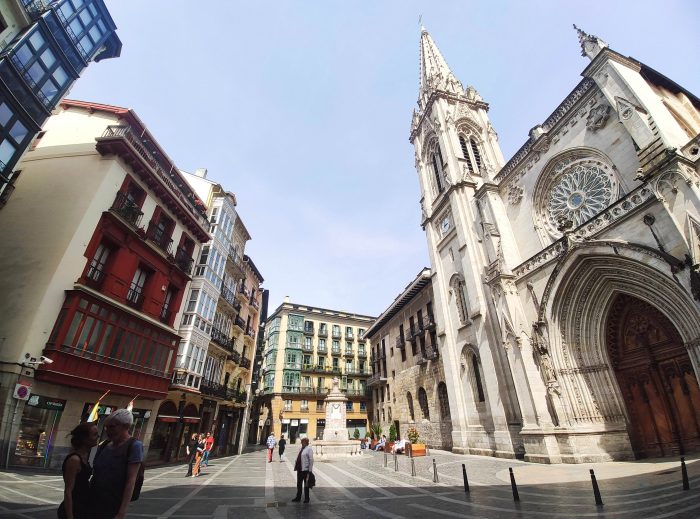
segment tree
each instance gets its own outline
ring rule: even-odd
[[[360,438],[360,432],[358,428],[357,427],[354,431],[354,432],[353,436],[356,440]]]
[[[392,423],[390,427],[389,434],[389,440],[390,442],[394,442],[396,441],[397,433],[396,429],[395,424]]]

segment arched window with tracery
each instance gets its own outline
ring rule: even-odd
[[[438,385],[438,399],[441,418],[443,420],[447,420],[451,418],[447,388],[445,382],[440,382]]]
[[[409,412],[409,417],[410,421],[415,421],[414,411],[413,400],[412,396],[410,392],[407,392],[406,398],[407,400],[407,404]]]
[[[482,170],[482,159],[477,140],[473,137],[460,134],[458,138],[463,157],[465,159],[468,172],[472,174],[480,175]]]
[[[459,275],[455,275],[451,281],[450,285],[454,294],[455,302],[459,319],[462,324],[465,324],[469,322],[466,288],[464,280]]]
[[[430,418],[429,408],[426,390],[422,386],[418,392],[418,396],[420,408],[424,419],[429,420]]]
[[[482,382],[480,364],[479,360],[476,354],[472,352],[472,359],[471,357],[474,380],[475,391],[478,402],[485,402],[485,396]]]

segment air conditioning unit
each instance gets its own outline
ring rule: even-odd
[[[17,383],[14,390],[13,397],[19,400],[28,400],[31,394],[31,390],[32,386],[29,384]]]

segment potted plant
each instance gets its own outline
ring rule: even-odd
[[[389,430],[389,438],[387,443],[385,447],[385,451],[387,452],[391,452],[395,441],[396,441],[397,437],[397,431],[395,426],[396,425],[392,423]]]
[[[408,447],[407,452],[411,457],[415,457],[426,456],[426,446],[420,439],[418,430],[414,427],[410,427],[407,432],[410,443]]]
[[[354,432],[353,437],[355,440],[359,440],[360,438],[360,432],[358,428],[355,428]]]
[[[371,428],[371,437],[372,435],[371,448],[373,449],[380,439],[381,438],[382,430],[381,425],[378,423],[374,423]]]

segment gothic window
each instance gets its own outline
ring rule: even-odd
[[[437,189],[438,193],[441,193],[444,189],[442,182],[442,166],[438,158],[438,154],[432,154],[432,163],[435,182]]]
[[[455,275],[450,284],[454,294],[455,302],[460,323],[465,324],[469,322],[466,288],[464,281],[461,277]]]
[[[472,357],[471,359],[473,371],[474,379],[475,391],[478,402],[485,402],[485,396],[483,388],[480,370],[480,363],[478,358],[476,354],[472,353]]]
[[[443,382],[438,383],[438,399],[440,411],[440,415],[442,420],[449,420],[451,416],[450,413],[449,401],[448,396],[446,384]]]
[[[428,402],[427,395],[425,389],[421,387],[418,392],[419,405],[421,409],[422,415],[424,419],[428,420],[430,419]]]
[[[478,174],[482,169],[482,162],[480,154],[478,147],[474,138],[470,138],[470,144],[474,159],[475,163],[475,169]]]
[[[410,392],[407,392],[406,399],[407,397],[407,403],[409,414],[409,420],[411,421],[415,421],[414,411],[413,400],[412,396]]]
[[[476,139],[473,137],[469,137],[460,134],[458,138],[463,157],[466,162],[466,166],[469,174],[474,174],[479,175],[482,170],[482,159]]]

